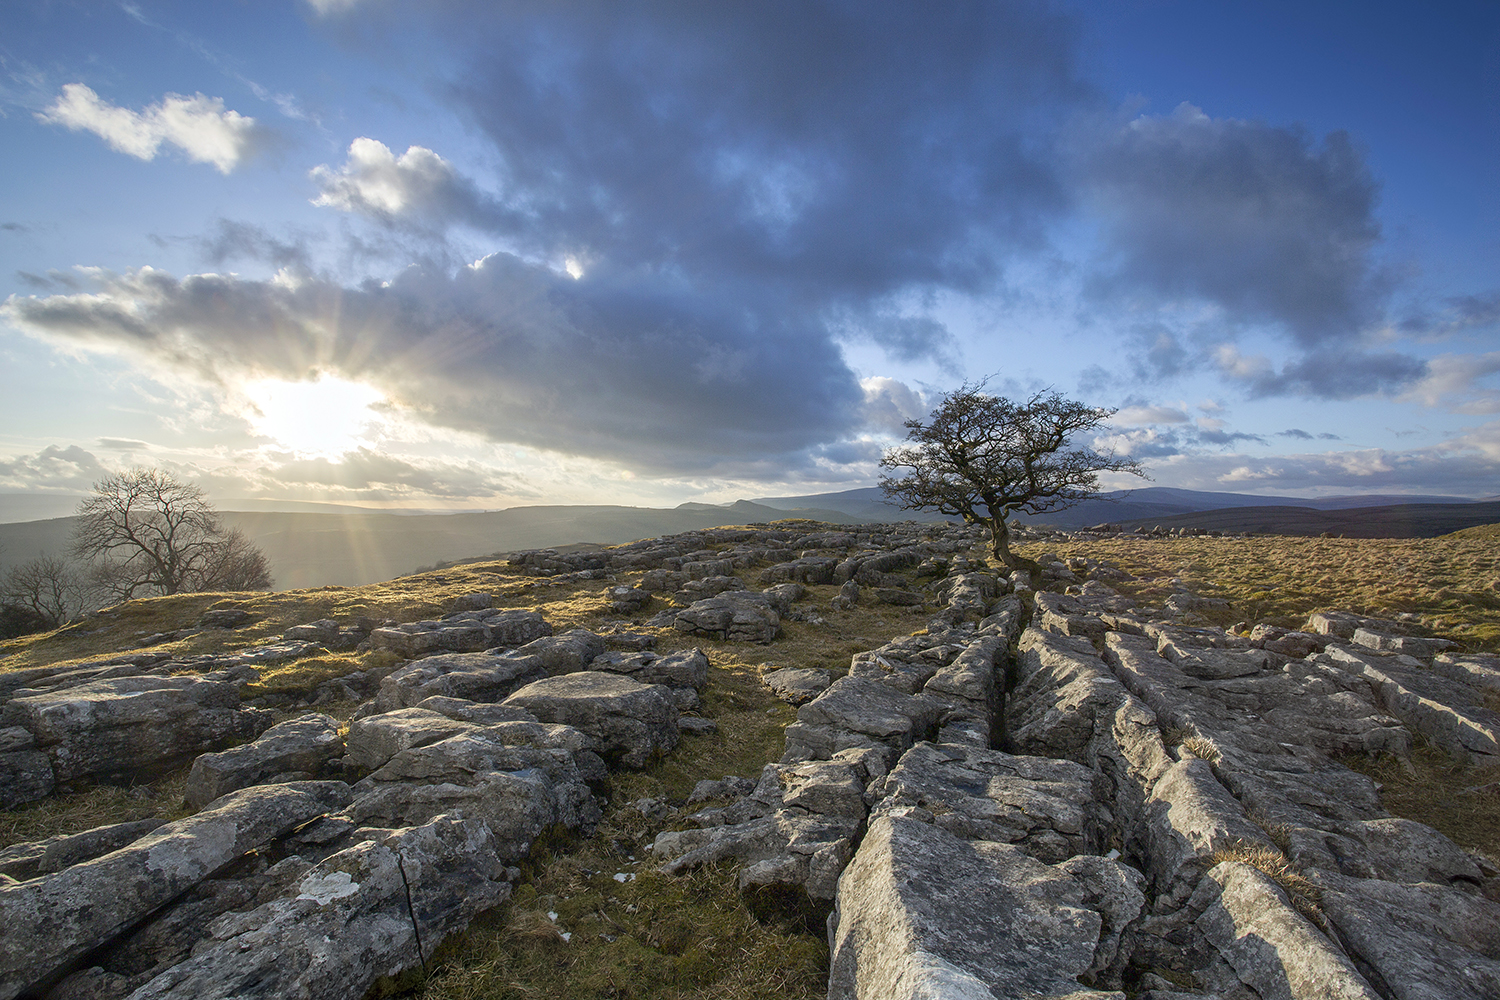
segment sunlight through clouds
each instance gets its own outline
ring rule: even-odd
[[[372,407],[385,401],[384,395],[373,387],[324,374],[315,381],[294,382],[270,379],[247,383],[243,390],[253,407],[245,415],[255,433],[300,456],[336,460],[369,442],[378,430],[382,419]]]

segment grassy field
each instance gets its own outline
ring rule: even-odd
[[[551,840],[536,846],[514,899],[447,945],[426,982],[414,976],[380,989],[440,1000],[587,997],[795,998],[821,996],[826,988],[826,945],[816,916],[792,909],[758,920],[741,900],[732,866],[708,868],[680,880],[658,876],[647,863],[646,848],[658,831],[680,821],[677,813],[649,820],[633,803],[656,798],[679,806],[697,781],[732,774],[753,778],[781,753],[784,728],[795,716],[757,681],[761,670],[782,666],[822,666],[840,676],[853,654],[925,626],[928,610],[864,604],[838,613],[827,606],[837,588],[815,587],[803,607],[822,617],[822,623],[788,621],[782,638],[767,647],[707,641],[657,629],[659,651],[700,645],[713,663],[701,713],[718,722],[717,733],[685,736],[680,748],[644,771],[615,775],[604,822],[592,838]],[[1111,584],[1147,603],[1159,603],[1178,586],[1231,601],[1215,620],[1300,626],[1314,610],[1337,609],[1386,616],[1407,611],[1419,617],[1418,627],[1454,638],[1475,651],[1500,648],[1500,532],[1472,529],[1445,538],[1414,541],[1262,537],[1250,538],[1127,539],[1018,545],[1028,557],[1048,552],[1109,562],[1135,577]],[[500,562],[474,562],[370,586],[262,594],[190,595],[131,602],[64,629],[0,644],[0,670],[86,660],[127,649],[149,636],[190,628],[209,607],[240,607],[257,617],[245,629],[204,631],[150,647],[185,654],[230,650],[278,636],[289,626],[322,618],[418,620],[442,615],[463,593],[489,592],[500,607],[538,609],[559,632],[579,625],[603,632],[631,624],[608,610],[602,580],[564,583],[520,576]],[[1481,787],[1498,779],[1461,768],[1440,753],[1422,746],[1410,762],[1350,760],[1383,783],[1386,806],[1395,813],[1434,825],[1462,844],[1500,859],[1500,796]],[[0,846],[146,815],[181,816],[182,770],[136,788],[81,788],[0,816]],[[303,692],[351,670],[390,667],[389,653],[329,653],[265,671],[257,692]],[[319,707],[340,716],[353,710],[353,704]],[[666,606],[659,598],[636,622]]]

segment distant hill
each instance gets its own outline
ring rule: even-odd
[[[1115,521],[1125,528],[1190,527],[1234,533],[1247,532],[1302,536],[1314,536],[1326,533],[1352,538],[1429,538],[1468,528],[1500,522],[1500,501],[1482,501],[1457,504],[1401,504],[1322,510],[1305,507],[1283,506],[1238,507],[1196,512],[1168,517]]]
[[[424,566],[503,552],[587,542],[614,544],[702,528],[804,516],[836,523],[854,523],[859,519],[834,511],[794,514],[742,500],[726,507],[692,503],[669,509],[610,506],[537,506],[482,513],[438,515],[413,515],[345,509],[336,513],[222,511],[224,523],[241,530],[268,555],[277,590],[331,585],[354,586],[388,580]],[[0,525],[0,564],[8,566],[46,553],[63,554],[69,545],[74,518],[70,517]]]

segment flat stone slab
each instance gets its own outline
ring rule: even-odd
[[[189,805],[197,809],[229,792],[258,783],[264,779],[290,772],[303,772],[315,777],[326,763],[344,753],[344,740],[339,736],[339,720],[319,713],[312,713],[271,727],[254,741],[226,751],[201,755],[193,762],[184,795]]]
[[[673,625],[679,631],[725,640],[761,643],[770,643],[780,635],[780,617],[774,608],[771,599],[762,594],[745,592],[730,592],[695,602],[674,616]]]
[[[831,674],[825,669],[784,667],[761,674],[760,679],[778,698],[792,705],[801,705],[811,700],[828,688],[831,683]]]
[[[537,680],[514,693],[502,703],[527,710],[542,721],[572,726],[594,738],[604,759],[631,768],[643,768],[656,754],[676,748],[680,738],[676,723],[678,712],[666,686],[642,684],[623,675],[600,671],[585,671]]]
[[[421,708],[409,708],[354,720],[345,739],[349,755],[357,766],[368,769],[380,767],[402,750],[430,744],[471,728],[472,724]]]

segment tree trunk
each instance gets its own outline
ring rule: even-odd
[[[1038,567],[1035,562],[1013,553],[1009,546],[1009,531],[1006,516],[992,516],[988,518],[992,539],[991,547],[994,557],[998,559],[1010,570],[1023,570],[1034,573]]]

